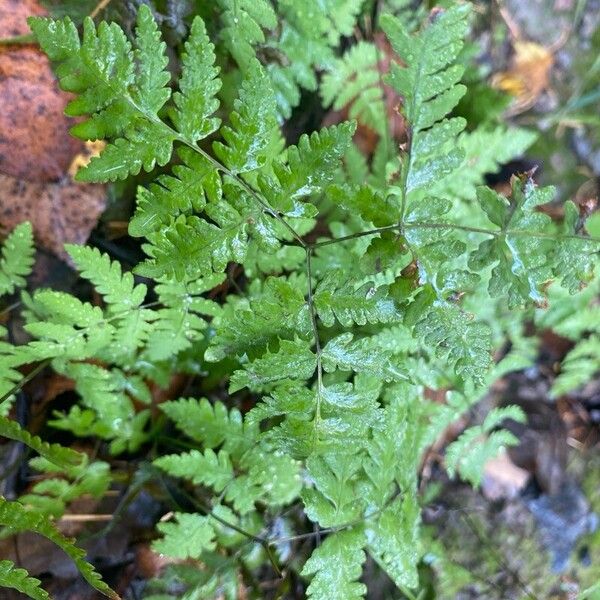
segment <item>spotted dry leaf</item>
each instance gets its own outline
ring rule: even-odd
[[[75,122],[63,114],[70,96],[59,90],[47,57],[34,45],[0,45],[0,184],[0,226],[7,231],[26,219],[32,222],[38,244],[65,259],[64,243],[85,243],[105,206],[105,190],[103,186],[75,184],[68,169],[86,152],[85,144],[69,135],[69,129]],[[0,37],[6,38],[30,33],[26,20],[28,16],[45,14],[44,10],[35,0],[0,0]]]
[[[535,104],[542,93],[548,89],[552,68],[554,64],[554,56],[551,49],[546,48],[534,42],[518,40],[513,44],[514,54],[509,69],[494,75],[491,82],[492,86],[509,94],[515,96],[515,100],[509,109],[510,114],[518,114],[527,110]]]
[[[65,259],[67,257],[62,246],[66,243],[84,244],[95,225],[105,206],[105,190],[103,186],[77,184],[66,178],[63,182],[49,183],[31,182],[0,174],[0,224],[10,230],[19,223],[27,220],[32,223],[38,244]]]

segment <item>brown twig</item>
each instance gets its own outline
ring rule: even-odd
[[[111,0],[100,0],[96,6],[92,11],[89,16],[93,19],[97,17],[99,13],[103,10],[110,4]]]

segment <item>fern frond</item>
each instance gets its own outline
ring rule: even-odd
[[[97,352],[104,348],[113,340],[114,328],[105,318],[101,309],[65,293],[46,290],[35,292],[32,305],[36,312],[25,326],[26,331],[38,339],[18,348],[18,354],[23,355],[23,363],[59,357],[66,359],[82,360],[91,357]]]
[[[234,102],[234,111],[230,116],[231,126],[226,125],[221,128],[221,134],[226,143],[214,142],[213,148],[216,155],[231,172],[235,174],[253,171],[263,166],[272,158],[268,154],[270,138],[273,130],[277,129],[277,116],[275,98],[268,77],[259,62],[254,59],[248,69],[248,74],[242,85],[239,98]]]
[[[188,147],[177,149],[177,154],[183,163],[173,166],[173,175],[161,175],[148,187],[139,187],[137,196],[136,211],[129,224],[129,234],[135,237],[141,237],[159,229],[170,222],[180,214],[189,214],[193,211],[199,212],[203,210],[208,201],[216,203],[222,199],[222,184],[220,175],[207,158],[194,152]]]
[[[312,91],[317,89],[318,83],[315,71],[325,68],[328,70],[335,63],[334,48],[339,44],[340,36],[350,36],[360,14],[363,0],[326,0],[317,4],[310,0],[279,0],[278,11],[281,17],[279,38],[270,44],[284,57],[284,64],[272,63],[267,68],[275,90],[279,111],[285,118],[289,118],[292,108],[298,105],[300,101],[302,88]]]
[[[214,66],[215,61],[214,46],[209,41],[204,23],[200,17],[196,17],[192,24],[189,37],[185,44],[185,51],[182,56],[182,75],[179,81],[180,92],[176,92],[173,98],[177,108],[173,113],[173,120],[177,129],[187,142],[193,144],[217,130],[220,124],[220,119],[212,117],[220,105],[216,96],[221,87],[221,82],[218,78],[219,69]]]
[[[367,283],[357,288],[351,280],[346,280],[336,272],[324,277],[317,287],[314,296],[315,307],[318,315],[325,326],[332,327],[336,320],[345,327],[350,327],[354,324],[360,325],[380,323],[388,323],[400,320],[401,315],[394,301],[388,294],[387,286],[377,288],[373,283]]]
[[[595,270],[598,266],[598,259],[600,243],[594,243],[583,237],[577,240],[577,235],[581,233],[579,209],[572,201],[567,201],[564,206],[564,215],[559,234],[560,236],[555,242],[553,273],[563,287],[567,288],[571,294],[574,294],[591,281]]]
[[[161,409],[175,424],[182,432],[192,439],[203,444],[205,448],[213,449],[220,446],[232,456],[237,456],[252,443],[257,430],[244,424],[241,414],[237,409],[228,410],[221,402],[217,402],[213,405],[206,399],[197,400],[192,398],[166,402],[161,404]]]
[[[381,24],[394,50],[405,64],[405,69],[394,63],[386,80],[404,99],[403,110],[410,126],[410,145],[408,158],[403,167],[404,193],[408,196],[452,172],[461,164],[464,156],[463,151],[455,146],[455,137],[467,125],[463,118],[444,119],[467,90],[459,82],[465,69],[460,65],[454,64],[462,47],[468,24],[469,4],[459,4],[436,14],[418,35],[411,35],[399,19],[390,15],[384,15],[381,19]]]
[[[119,600],[119,596],[104,583],[92,565],[85,560],[85,551],[75,546],[73,542],[61,534],[52,522],[44,516],[27,510],[17,502],[10,502],[0,497],[0,524],[9,527],[13,532],[32,531],[43,536],[55,544],[71,558],[78,570],[87,582],[96,590],[113,600]]]
[[[297,201],[311,195],[321,192],[333,178],[339,166],[340,161],[350,144],[356,126],[350,122],[313,132],[310,136],[303,134],[297,146],[288,146],[287,151],[287,164],[277,161],[273,165],[275,177],[262,176],[259,180],[261,191],[272,207],[292,215],[298,214]],[[302,216],[314,216],[309,213]]]
[[[118,25],[103,22],[96,28],[91,18],[85,19],[83,37],[80,43],[76,27],[68,18],[58,22],[45,18],[33,17],[28,21],[41,46],[55,64],[62,89],[79,95],[67,106],[67,113],[72,116],[90,116],[88,120],[80,123],[73,128],[73,133],[84,139],[113,139],[99,156],[93,158],[88,166],[78,172],[77,179],[84,181],[114,181],[138,173],[142,167],[149,172],[155,164],[164,165],[170,160],[176,134],[158,121],[158,112],[169,98],[165,51],[149,7],[143,6],[139,9],[134,52],[130,43]]]
[[[204,278],[187,283],[183,281],[170,281],[162,283],[156,286],[155,290],[163,307],[153,312],[153,324],[144,353],[151,361],[160,361],[176,355],[183,350],[190,347],[194,341],[198,340],[207,326],[207,322],[200,315],[216,316],[221,309],[218,304],[202,297],[202,294],[212,289],[222,282],[224,277],[220,275]]]
[[[417,587],[419,580],[417,567],[421,554],[419,539],[420,508],[416,499],[409,494],[404,498],[395,500],[378,515],[366,521],[366,534],[369,541],[368,549],[370,554],[400,589],[407,588],[411,589]]]
[[[24,222],[14,228],[2,245],[0,261],[0,295],[12,293],[17,289],[25,285],[25,279],[29,274],[33,265],[34,257],[34,247],[32,229],[30,222]]]
[[[444,197],[464,199],[472,201],[476,200],[476,188],[484,183],[484,176],[488,174],[497,173],[502,165],[523,155],[536,139],[536,135],[531,131],[519,128],[509,128],[498,126],[492,129],[478,128],[471,132],[462,132],[458,137],[457,146],[464,151],[464,158],[460,167],[428,188],[428,193]]]
[[[157,114],[169,99],[172,93],[168,86],[170,75],[167,69],[168,63],[166,52],[166,43],[162,41],[160,31],[149,7],[142,5],[138,12],[137,25],[135,34],[136,46],[134,55],[137,66],[135,81],[135,86],[132,96],[136,104],[147,114]]]
[[[19,497],[20,503],[37,511],[57,519],[63,516],[69,503],[85,495],[98,499],[102,497],[111,485],[111,476],[108,463],[100,461],[87,462],[77,466],[60,468],[55,464],[42,457],[35,457],[29,461],[30,466],[36,470],[52,476],[47,478],[42,478],[32,487],[28,493]]]
[[[261,390],[266,385],[285,380],[308,380],[314,373],[317,362],[316,356],[311,350],[311,344],[301,339],[297,339],[293,341],[281,340],[277,352],[269,352],[249,363],[244,365],[244,369],[234,372],[230,381],[229,392],[233,393],[245,387],[254,390]]]
[[[39,580],[29,576],[26,570],[18,568],[11,560],[0,560],[0,587],[7,588],[12,588],[34,600],[49,600],[50,598],[47,592],[40,587],[41,583]]]
[[[454,442],[449,445],[446,451],[446,466],[451,477],[457,472],[474,486],[480,485],[484,467],[487,461],[496,456],[504,448],[515,444],[519,441],[513,434],[506,430],[491,431],[503,421],[508,418],[521,422],[525,422],[526,418],[522,410],[516,406],[510,406],[500,409],[495,409],[490,412],[482,425],[469,428]]]
[[[323,349],[322,355],[323,361],[323,368],[328,372],[332,372],[337,369],[344,371],[364,372],[381,377],[386,381],[395,381],[408,379],[406,374],[390,360],[390,354],[384,351],[380,354],[373,353],[369,338],[354,340],[354,335],[348,332],[340,335],[329,341]]]
[[[310,314],[302,291],[299,285],[282,277],[271,277],[266,280],[260,293],[246,301],[226,306],[217,321],[218,325],[217,332],[205,354],[206,361],[217,362],[227,357],[240,356],[246,353],[254,354],[279,339],[292,338],[294,334],[309,338],[311,330]]]
[[[370,185],[364,185],[349,186],[331,185],[327,191],[328,197],[338,206],[354,217],[359,217],[367,223],[371,223],[377,227],[385,227],[398,223],[400,218],[399,208],[394,201],[375,190]]]
[[[135,285],[132,273],[122,273],[120,264],[115,261],[111,261],[108,255],[100,253],[98,249],[85,246],[79,246],[67,244],[65,248],[80,273],[80,275],[94,284],[95,288],[104,298],[111,313],[125,312],[138,307],[142,304],[147,292],[147,288],[145,284]]]
[[[266,40],[262,29],[274,29],[277,24],[277,17],[269,0],[216,0],[223,12],[221,17],[224,26],[221,30],[221,35],[225,46],[243,72],[248,68],[255,56],[253,46]]]
[[[174,513],[176,522],[159,523],[157,527],[158,531],[163,534],[163,538],[154,541],[152,547],[157,552],[175,558],[186,559],[191,558],[198,559],[205,550],[213,550],[216,546],[214,529],[212,525],[213,521],[210,517],[197,514],[185,513]]]
[[[365,3],[365,0],[325,0],[327,20],[325,27],[326,27],[330,44],[334,46],[339,43],[341,37],[351,35],[355,26],[357,20]]]
[[[309,457],[306,462],[307,473],[314,484],[313,488],[305,488],[301,494],[307,516],[314,522],[318,523],[323,527],[334,527],[343,525],[359,519],[365,507],[365,500],[355,494],[355,486],[362,463],[360,456],[350,453],[328,453],[323,456],[316,454]]]
[[[57,444],[50,444],[41,440],[38,436],[34,436],[22,428],[18,423],[3,416],[0,416],[0,436],[23,443],[48,460],[59,467],[63,468],[67,468],[83,464],[87,464],[87,457],[83,454]]]
[[[547,203],[553,198],[554,192],[553,188],[536,188],[532,181],[527,181],[523,186],[518,179],[514,177],[512,188],[513,194],[510,202],[502,196],[488,188],[479,188],[477,194],[478,201],[489,219],[503,234],[483,241],[469,259],[469,268],[479,271],[488,266],[493,266],[488,288],[491,296],[495,297],[508,295],[509,308],[531,301],[541,305],[544,304],[543,285],[552,279],[550,260],[553,244],[551,240],[527,236],[527,232],[534,234],[547,230],[551,224],[550,217],[536,210],[537,206]],[[511,229],[523,232],[518,235],[511,235]]]
[[[166,277],[174,277],[178,279],[193,279],[197,277],[204,277],[223,271],[229,262],[244,263],[251,243],[251,233],[259,230],[275,247],[279,247],[278,234],[274,227],[273,219],[262,210],[244,190],[237,190],[236,206],[224,201],[210,208],[210,216],[214,216],[215,224],[195,215],[188,217],[181,215],[170,226],[147,235],[152,245],[146,244],[145,249],[150,258],[136,268],[136,273],[150,278],[159,279]],[[263,238],[259,237],[257,243]]]
[[[57,370],[75,381],[75,389],[81,398],[82,404],[95,412],[97,416],[97,422],[94,427],[96,435],[102,438],[113,440],[112,451],[116,453],[122,450],[124,443],[130,451],[134,451],[146,439],[139,425],[148,419],[150,413],[146,410],[136,413],[132,400],[127,394],[127,380],[118,369],[109,370],[100,366],[88,363],[71,362],[63,367],[57,366]],[[63,428],[67,424],[59,419],[53,422],[54,426]]]
[[[596,333],[588,338],[580,341],[577,344],[566,356],[561,365],[561,370],[559,375],[554,382],[552,388],[552,394],[556,397],[575,390],[592,379],[600,370],[600,335]]]
[[[314,576],[307,590],[307,596],[316,600],[328,599],[333,600],[359,600],[363,598],[367,590],[365,585],[357,581],[361,577],[362,565],[366,559],[366,555],[363,549],[366,541],[364,533],[360,527],[330,534],[320,546],[315,549],[303,567],[302,576]]]
[[[491,330],[487,324],[473,320],[458,307],[449,303],[435,302],[429,311],[425,312],[415,327],[416,336],[422,340],[424,348],[431,349],[441,358],[455,370],[458,375],[466,379],[471,379],[476,383],[482,383],[491,363]]]
[[[321,80],[320,91],[324,106],[337,111],[349,106],[348,116],[369,127],[380,135],[385,135],[387,128],[387,117],[378,65],[380,54],[378,48],[372,43],[361,41],[348,49],[342,58],[336,60],[328,69]]]
[[[222,492],[225,488],[234,478],[234,471],[228,453],[221,449],[217,454],[210,447],[203,453],[195,449],[182,454],[162,456],[152,463],[162,469],[170,475],[190,479],[194,484],[207,486],[213,489],[218,493]]]

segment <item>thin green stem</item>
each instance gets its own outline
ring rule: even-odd
[[[50,364],[51,360],[50,358],[44,360],[40,363],[29,373],[21,380],[1,397],[0,398],[0,409],[5,402],[13,395],[22,389],[22,387],[30,381],[46,367]]]
[[[317,361],[317,388],[315,412],[315,425],[314,429],[315,435],[315,445],[318,441],[318,434],[321,417],[321,399],[323,390],[322,359],[322,352],[319,335],[316,312],[312,288],[313,283],[312,268],[312,255],[313,249],[310,247],[306,247],[306,271],[308,283],[307,301],[309,308]]]
[[[8,37],[0,38],[0,46],[15,45],[26,45],[35,44],[37,41],[33,34],[24,34]]]
[[[213,509],[189,494],[183,488],[179,488],[179,492],[200,512],[206,516],[213,519],[222,525],[261,545],[265,551],[270,562],[277,575],[281,577],[281,571],[272,553],[271,546],[274,544],[266,538],[256,535],[225,519],[214,513]],[[161,479],[164,489],[168,488]],[[171,497],[173,495],[168,492]]]
[[[318,248],[329,245],[356,239],[367,236],[380,234],[387,231],[425,229],[456,230],[487,235],[495,237],[502,235],[531,237],[540,239],[559,240],[563,239],[568,240],[578,240],[587,242],[600,244],[600,238],[575,234],[563,234],[559,233],[555,234],[531,231],[529,230],[513,230],[509,229],[504,232],[500,230],[493,230],[450,223],[412,222],[413,223],[396,224],[359,232],[342,237],[329,239],[313,243],[311,248]]]

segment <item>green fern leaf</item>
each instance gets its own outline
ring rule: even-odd
[[[218,0],[218,4],[223,11],[222,15],[223,27],[220,34],[227,49],[242,70],[246,71],[255,56],[253,45],[266,41],[262,29],[274,29],[277,24],[277,17],[269,0]]]
[[[216,453],[209,448],[203,453],[195,449],[183,454],[162,456],[152,463],[175,477],[181,477],[189,479],[196,485],[204,485],[213,489],[219,494],[234,478],[233,468],[228,453],[222,450]]]
[[[213,449],[220,446],[232,456],[237,456],[253,442],[257,429],[244,424],[240,412],[236,409],[228,411],[220,401],[212,405],[205,399],[182,399],[175,401],[171,401],[161,404],[161,409],[175,424],[185,434],[192,439],[203,444],[207,448]]]
[[[202,297],[202,294],[212,289],[221,283],[225,277],[217,275],[203,279],[198,279],[190,283],[170,281],[157,285],[155,290],[163,307],[153,312],[153,319],[152,330],[149,335],[144,355],[153,361],[165,360],[188,348],[201,337],[203,330],[207,327],[207,323],[200,315],[216,316],[221,309],[218,304]]]
[[[282,277],[270,277],[266,281],[260,294],[242,303],[226,306],[218,321],[217,332],[205,354],[205,359],[215,363],[227,357],[240,356],[246,353],[255,353],[280,339],[290,338],[296,334],[306,338],[310,336],[312,330],[309,311],[304,295],[299,285]]]
[[[459,135],[457,142],[458,147],[464,151],[464,157],[462,165],[451,174],[434,183],[426,192],[430,194],[476,201],[476,188],[484,183],[484,176],[488,174],[497,173],[502,165],[523,155],[536,139],[536,135],[529,130],[518,128],[508,128],[499,126],[491,129],[478,128],[471,132],[464,132]]]
[[[552,394],[556,397],[575,390],[591,380],[600,370],[600,335],[594,334],[588,338],[580,341],[567,355],[561,365],[561,370],[559,375],[554,382],[552,388]]]
[[[151,9],[147,5],[143,5],[138,9],[136,35],[136,49],[134,54],[138,67],[135,81],[136,85],[132,96],[137,105],[145,112],[149,114],[157,114],[169,99],[172,91],[167,86],[170,80],[170,75],[166,68],[168,64],[168,59],[166,55],[166,44],[161,39],[160,31],[153,17]]]
[[[353,341],[354,335],[348,332],[340,335],[329,341],[323,349],[322,355],[323,361],[323,367],[328,373],[337,370],[346,371],[365,372],[382,378],[386,381],[406,380],[407,376],[397,366],[393,364],[388,353],[384,352],[377,354],[373,353],[370,343],[369,338],[365,338]]]
[[[417,567],[421,554],[419,539],[420,508],[416,499],[408,494],[405,498],[396,500],[382,510],[379,515],[366,521],[366,535],[370,554],[400,589],[417,587],[419,580]]]
[[[508,295],[508,303],[511,308],[530,301],[543,305],[545,301],[543,289],[544,284],[552,279],[550,260],[553,242],[548,239],[542,239],[534,235],[547,230],[551,224],[550,217],[536,210],[537,206],[547,203],[553,198],[554,192],[553,188],[536,188],[532,181],[527,181],[523,186],[520,180],[514,177],[512,187],[513,193],[510,201],[488,188],[479,188],[477,197],[480,204],[491,222],[499,228],[499,234],[490,239],[483,241],[469,259],[470,268],[479,271],[489,266],[493,267],[488,289],[491,296],[495,297]],[[510,230],[516,230],[519,234],[512,234]]]
[[[492,345],[490,328],[487,324],[473,320],[458,307],[449,303],[435,301],[430,310],[424,313],[415,326],[415,335],[421,339],[425,349],[433,349],[436,355],[452,366],[456,373],[464,379],[471,379],[476,383],[482,383],[491,363],[491,353]]]
[[[526,418],[522,410],[516,406],[510,406],[500,409],[494,409],[489,413],[481,426],[475,426],[468,429],[454,442],[448,446],[446,453],[446,466],[451,477],[457,472],[474,486],[480,485],[484,467],[487,461],[496,456],[505,447],[518,443],[518,439],[511,433],[505,430],[491,431],[508,418],[524,423]]]
[[[121,449],[124,442],[130,451],[135,451],[146,438],[139,430],[140,420],[149,418],[149,411],[136,412],[132,400],[126,393],[127,381],[118,369],[109,370],[95,364],[71,362],[63,367],[56,366],[57,370],[75,381],[75,388],[80,396],[83,405],[95,411],[98,421],[96,428],[96,434],[103,438],[119,440],[113,444],[112,452],[116,453]],[[55,421],[54,426],[60,426],[60,422]]]
[[[0,588],[12,588],[34,600],[49,600],[50,598],[47,592],[40,587],[41,582],[37,579],[30,577],[25,569],[17,568],[15,564],[8,560],[0,560]]]
[[[107,254],[101,254],[98,249],[89,247],[72,245],[68,244],[65,248],[82,276],[93,283],[97,291],[102,295],[109,306],[109,311],[114,314],[131,310],[140,306],[147,294],[147,287],[142,284],[135,286],[132,273],[123,273],[118,262],[112,262]]]
[[[157,528],[164,537],[153,542],[152,546],[154,551],[173,558],[185,559],[192,558],[199,559],[203,552],[212,550],[216,547],[215,534],[210,517],[187,513],[174,513],[175,522],[158,523]]]
[[[302,576],[314,576],[307,590],[307,596],[315,600],[359,600],[363,598],[367,590],[364,584],[357,581],[361,575],[363,564],[366,558],[363,548],[365,544],[365,535],[360,527],[330,534],[320,546],[314,550],[312,554],[303,567]]]
[[[598,257],[600,249],[600,242],[596,242],[586,239],[574,237],[581,233],[579,209],[572,201],[566,201],[564,208],[564,216],[562,226],[560,231],[561,237],[555,241],[553,268],[553,272],[563,287],[567,288],[571,294],[574,294],[591,281],[595,270],[598,266]]]
[[[99,574],[95,571],[92,565],[85,560],[85,551],[75,546],[73,542],[62,535],[51,521],[44,516],[27,510],[17,502],[10,502],[0,497],[0,524],[9,527],[13,532],[32,531],[45,537],[56,545],[70,557],[85,580],[96,590],[113,600],[119,600],[119,596],[102,581]]]
[[[215,142],[213,146],[215,154],[233,174],[243,173],[255,170],[263,166],[272,158],[268,154],[269,146],[268,142],[272,133],[277,127],[276,109],[275,98],[266,73],[258,61],[254,60],[248,69],[248,76],[243,82],[239,97],[234,104],[234,111],[230,116],[231,126],[225,126],[221,128],[221,133],[226,143]]]
[[[355,482],[362,465],[360,455],[341,453],[329,453],[323,456],[315,454],[309,457],[306,462],[307,473],[314,483],[314,488],[304,488],[301,494],[307,516],[313,521],[324,527],[335,527],[350,523],[360,518],[364,505],[364,500],[355,494]]]
[[[276,179],[266,176],[260,177],[259,182],[262,193],[272,207],[294,216],[299,216],[296,201],[310,195],[321,192],[333,178],[348,147],[356,126],[350,122],[341,125],[325,128],[318,132],[314,132],[309,136],[305,134],[301,137],[297,146],[289,146],[287,150],[288,165],[275,161],[273,167]],[[301,216],[313,216],[305,213]]]
[[[114,139],[99,156],[94,158],[87,167],[79,171],[77,178],[83,181],[113,181],[138,173],[142,167],[149,172],[155,164],[164,165],[170,160],[175,133],[159,122],[157,114],[171,94],[166,86],[167,80],[165,49],[149,8],[144,6],[139,9],[134,52],[123,31],[115,24],[100,23],[97,30],[91,18],[85,19],[82,43],[73,24],[67,17],[62,21],[33,17],[28,21],[41,46],[55,64],[62,89],[79,95],[67,106],[67,113],[72,116],[90,116],[89,120],[81,122],[73,128],[73,133],[84,139]]]
[[[29,461],[30,466],[36,470],[54,476],[42,479],[33,485],[29,492],[19,498],[19,502],[24,505],[56,519],[62,517],[66,511],[69,503],[85,495],[89,495],[99,500],[106,492],[111,484],[111,477],[108,463],[96,461],[90,463],[86,461],[80,465],[61,468],[43,457],[35,457]]]
[[[105,182],[125,179],[130,175],[138,175],[142,168],[148,172],[152,170],[156,164],[162,166],[168,163],[171,157],[174,137],[172,133],[166,131],[160,125],[143,123],[128,131],[128,138],[119,138],[107,146],[98,157],[93,157],[88,166],[78,172],[76,177],[78,181],[91,182]]]
[[[360,325],[380,323],[388,323],[399,320],[401,315],[397,308],[393,299],[389,297],[387,286],[376,288],[373,283],[367,283],[357,288],[351,281],[346,281],[338,274],[334,273],[329,276],[324,277],[317,287],[314,296],[314,301],[318,316],[327,327],[333,326],[336,318],[343,327],[350,327],[354,324]]]
[[[381,24],[395,51],[407,66],[403,68],[394,63],[386,80],[405,100],[403,109],[410,126],[410,152],[407,164],[403,167],[406,195],[416,192],[450,173],[460,165],[464,156],[463,151],[455,146],[456,135],[467,125],[463,118],[444,119],[465,93],[467,88],[458,83],[465,69],[460,65],[454,64],[463,45],[470,8],[468,4],[460,4],[438,13],[418,35],[411,36],[401,21],[390,15],[384,15],[381,19]]]
[[[209,41],[204,23],[200,17],[196,17],[193,21],[189,37],[185,45],[185,51],[182,57],[182,76],[179,82],[180,93],[174,93],[174,99],[177,109],[173,114],[173,119],[177,129],[187,142],[193,144],[209,135],[218,129],[220,123],[219,119],[211,117],[219,107],[219,102],[216,96],[221,87],[221,83],[218,77],[219,69],[214,66],[215,61],[214,46]]]
[[[16,422],[0,415],[0,436],[23,443],[45,458],[61,468],[66,468],[87,463],[87,457],[83,454],[57,444],[49,444],[43,441],[37,436],[33,436],[25,430]]]
[[[367,223],[371,223],[377,227],[384,227],[398,223],[400,219],[399,208],[391,198],[385,197],[370,186],[366,185],[359,185],[354,187],[331,185],[327,191],[328,197],[332,200],[339,206],[353,216],[359,216]]]
[[[181,214],[189,214],[193,211],[199,212],[203,210],[207,201],[218,203],[222,197],[222,183],[217,169],[205,157],[194,152],[189,148],[179,148],[177,152],[183,164],[174,165],[173,170],[174,176],[164,175],[160,176],[147,188],[139,187],[135,214],[129,224],[129,233],[134,237],[141,237],[159,229],[170,223],[172,219]]]
[[[378,48],[372,43],[361,41],[355,45],[351,46],[341,59],[337,59],[328,69],[321,81],[320,91],[324,106],[331,106],[333,110],[337,111],[349,106],[348,116],[369,127],[382,136],[386,134],[387,128],[387,118],[381,82],[381,75],[378,65],[381,58]]]
[[[0,295],[12,293],[17,289],[25,285],[25,279],[29,274],[33,265],[35,251],[33,241],[32,228],[30,222],[24,222],[14,228],[2,245],[0,261]]]
[[[244,370],[239,370],[234,373],[230,381],[229,390],[231,394],[247,386],[250,390],[260,390],[266,385],[285,380],[308,380],[314,373],[316,366],[316,355],[311,351],[310,344],[300,339],[293,341],[281,340],[278,351],[273,353],[270,352],[244,366]]]
[[[25,326],[26,331],[40,340],[31,341],[27,346],[19,346],[17,354],[22,356],[23,363],[59,357],[66,359],[82,360],[93,356],[97,352],[109,345],[114,335],[114,327],[106,321],[100,308],[84,302],[68,294],[46,290],[37,291],[33,298],[33,306],[37,312]]]

